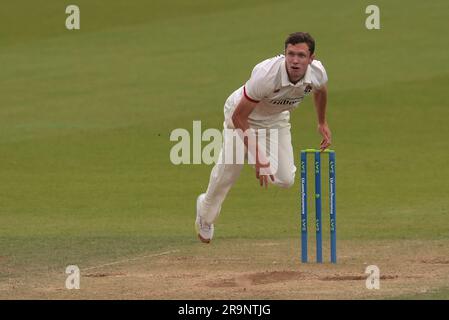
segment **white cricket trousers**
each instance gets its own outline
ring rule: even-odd
[[[204,199],[199,205],[199,214],[204,220],[208,224],[214,223],[220,213],[221,206],[233,184],[237,181],[244,164],[229,164],[217,162],[211,172],[209,183]],[[274,183],[268,177],[268,181],[273,184],[285,188],[291,187],[294,184],[296,168],[294,164],[294,158],[291,140],[290,124],[278,129],[278,148],[277,157],[271,155],[270,162],[277,161],[277,170],[274,175]],[[224,135],[223,146],[220,152],[219,159],[223,156],[223,151],[226,143],[232,143],[231,139],[226,139],[226,135]],[[254,178],[254,184],[255,188],[261,188],[258,180]],[[269,142],[270,136],[267,136],[267,145]]]

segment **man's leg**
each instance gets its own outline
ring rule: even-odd
[[[293,147],[292,146],[291,140],[290,123],[288,126],[278,129],[277,128],[278,150],[277,155],[272,153],[273,156],[270,157],[270,162],[274,162],[277,166],[277,170],[274,175],[274,180],[273,184],[284,188],[288,188],[293,186],[295,177],[296,167],[294,163]],[[266,141],[270,142],[274,137],[271,135],[269,135],[269,139]]]
[[[225,134],[222,149],[219,155],[218,160],[211,172],[209,183],[206,193],[201,194],[197,200],[197,218],[195,224],[200,240],[207,243],[212,239],[214,231],[214,222],[217,218],[220,212],[222,204],[227,194],[235,182],[238,178],[243,167],[243,163],[235,164],[226,162],[225,155],[224,153],[232,149],[234,153],[236,150],[233,142],[233,138],[229,139]]]
[[[238,178],[244,164],[233,164],[217,163],[212,170],[207,190],[204,197],[199,205],[200,215],[206,223],[210,224],[214,223],[220,212],[222,204],[227,194]],[[222,156],[224,150],[222,150],[219,155]]]

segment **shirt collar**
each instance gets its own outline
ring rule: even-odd
[[[281,65],[281,83],[283,87],[289,86],[298,87],[304,84],[311,84],[311,72],[312,72],[310,64],[308,66],[305,74],[303,78],[295,84],[291,83],[288,77],[288,74],[286,68],[285,59],[284,61]]]

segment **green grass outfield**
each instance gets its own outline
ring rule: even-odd
[[[447,300],[449,297],[449,289],[447,288],[441,288],[439,289],[424,293],[412,295],[408,295],[398,296],[393,299],[397,300]]]
[[[333,147],[337,152],[337,211],[339,239],[359,241],[382,240],[449,240],[448,164],[449,108],[447,89],[449,85],[449,43],[446,39],[449,1],[375,1],[381,9],[381,30],[365,29],[365,8],[371,1],[245,1],[77,0],[81,13],[81,31],[65,30],[65,9],[72,1],[49,0],[33,1],[16,0],[0,4],[0,257],[0,282],[28,273],[61,270],[70,263],[84,266],[161,250],[198,246],[193,227],[196,196],[207,188],[211,165],[176,166],[170,163],[169,152],[174,143],[168,138],[174,128],[192,129],[192,120],[201,120],[204,128],[222,128],[224,102],[229,94],[247,80],[255,64],[282,51],[284,38],[292,31],[309,31],[317,41],[316,55],[325,65],[329,78],[328,120],[333,134]],[[230,193],[216,227],[216,239],[278,239],[299,238],[299,184],[288,190],[274,188],[261,191],[249,166]],[[292,131],[296,161],[300,149],[319,146],[320,138],[316,131],[316,118],[310,97],[292,115]]]

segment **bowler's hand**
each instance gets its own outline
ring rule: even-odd
[[[267,164],[262,164],[259,162],[257,162],[255,167],[256,171],[256,178],[259,180],[260,184],[261,187],[265,186],[266,189],[268,186],[269,180],[268,182],[268,178],[269,176],[273,183],[274,181],[274,177],[271,173],[270,175],[270,168],[269,170],[270,165],[269,163]]]
[[[321,134],[323,138],[320,144],[320,150],[323,151],[331,145],[331,132],[326,122],[323,124],[319,124],[318,126],[318,130],[320,134]]]

